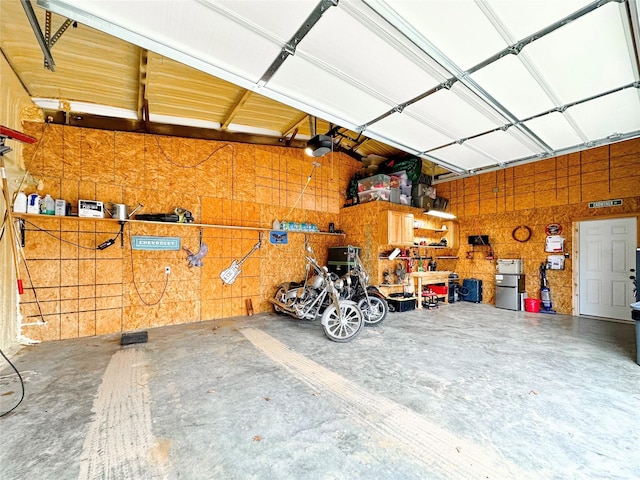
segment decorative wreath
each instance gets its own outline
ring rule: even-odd
[[[513,239],[519,242],[526,242],[530,239],[532,234],[532,230],[528,226],[524,225],[520,225],[512,231],[512,235]]]

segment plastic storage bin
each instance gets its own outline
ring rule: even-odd
[[[364,203],[372,201],[384,201],[388,202],[390,199],[390,188],[382,188],[378,189],[374,189],[361,192],[358,192],[358,195],[360,203]]]
[[[391,311],[398,312],[402,312],[414,310],[416,307],[416,297],[404,297],[404,294],[400,293],[398,294],[392,294],[387,298],[387,302],[390,308],[388,309]]]
[[[448,287],[445,285],[429,285],[428,288],[430,290],[436,294],[439,295],[447,295],[448,293]]]
[[[358,192],[363,192],[374,189],[388,189],[390,186],[390,176],[383,174],[378,174],[364,179],[358,180]]]

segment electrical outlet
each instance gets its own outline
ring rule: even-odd
[[[171,268],[169,266],[165,266],[165,274],[168,275],[171,273]]]

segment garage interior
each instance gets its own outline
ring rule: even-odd
[[[640,395],[633,277],[640,240],[640,128],[639,19],[636,1],[560,2],[250,1],[132,2],[30,1],[0,1],[0,124],[36,139],[28,145],[7,137],[2,150],[11,204],[18,191],[67,201],[73,216],[18,214],[3,223],[0,346],[23,375],[25,400],[0,420],[5,437],[0,459],[7,478],[558,478],[633,478],[640,475],[638,421]],[[482,284],[480,301],[451,301],[443,295],[436,306],[391,312],[380,326],[364,328],[351,343],[328,342],[320,324],[274,314],[271,300],[279,284],[304,278],[306,245],[311,245],[321,265],[329,263],[329,248],[356,244],[371,281],[386,295],[415,291],[413,278],[400,283],[397,266],[452,273]],[[438,205],[353,200],[352,181],[388,174],[393,163],[416,166],[415,181],[434,191]],[[562,257],[563,267],[544,269],[553,306],[546,312],[497,308],[496,268],[500,259],[520,259],[526,298],[542,298],[541,269],[551,254]],[[83,218],[74,211],[80,199],[140,208],[138,214],[172,214],[180,208],[193,215],[193,223]],[[1,413],[15,406],[21,395],[21,383],[7,362],[2,367]],[[180,240],[178,250],[137,250],[132,243],[140,237]],[[625,231],[601,251],[589,233],[600,226]],[[231,285],[220,280],[220,273],[260,243]],[[303,148],[318,134],[331,141],[325,156],[307,157]],[[598,289],[588,270],[609,258],[608,287]],[[287,231],[287,244],[268,241],[288,221],[309,228]],[[122,334],[148,331],[148,342],[121,347]],[[200,266],[190,266],[184,247],[197,253],[204,243],[209,248]],[[396,216],[409,226],[396,231],[389,224]],[[548,250],[553,235],[562,239],[561,249]],[[440,209],[454,218],[433,217]]]

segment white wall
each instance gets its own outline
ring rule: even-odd
[[[10,350],[17,345],[18,326],[17,317],[17,293],[11,246],[7,227],[0,243],[0,348],[4,351]],[[29,96],[22,86],[17,77],[3,56],[0,55],[0,125],[21,131],[21,122],[42,115],[41,111],[32,103]],[[22,148],[19,142],[7,139],[4,144],[13,150],[4,156],[5,167],[8,172],[10,189],[13,183],[11,175],[21,171],[23,165],[22,156]],[[0,194],[0,218],[4,218],[5,208],[3,197]]]

